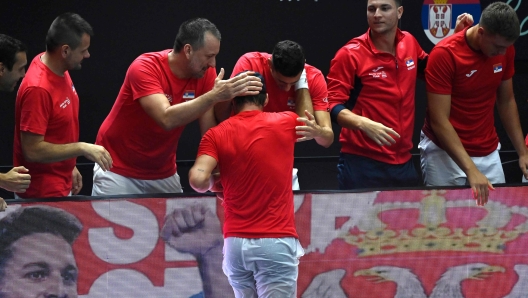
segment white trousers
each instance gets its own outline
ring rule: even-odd
[[[422,132],[420,138],[420,142],[418,146],[420,153],[421,168],[425,185],[430,186],[446,186],[467,185],[467,176],[446,152],[435,144]],[[501,183],[505,183],[505,177],[500,158],[499,153],[501,145],[498,143],[497,149],[490,154],[483,157],[471,157],[477,168],[492,184]]]
[[[298,240],[292,237],[278,238],[247,238],[229,237],[224,239],[224,247],[223,272],[227,276],[237,298],[253,298],[262,297],[267,298],[282,297],[286,298],[291,297],[296,297],[299,258],[304,255],[304,251]]]
[[[173,176],[164,179],[146,180],[130,178],[108,171],[104,172],[96,162],[93,172],[93,181],[92,196],[116,195],[127,194],[144,194],[167,193],[181,193],[182,189],[179,176],[176,172]]]

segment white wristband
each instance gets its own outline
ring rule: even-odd
[[[303,70],[299,80],[297,81],[295,85],[295,89],[296,91],[299,89],[309,89],[308,86],[306,71],[304,68]]]

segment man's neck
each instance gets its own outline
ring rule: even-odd
[[[259,111],[263,111],[263,107],[255,104],[253,103],[245,103],[238,109],[237,114],[243,112],[259,110]]]
[[[393,55],[395,55],[396,43],[396,34],[397,30],[395,27],[395,29],[388,32],[382,33],[381,34],[377,33],[372,30],[370,31],[370,35],[372,42],[378,51],[389,53]]]
[[[466,30],[466,33],[465,34],[466,40],[470,48],[471,48],[476,51],[480,51],[479,41],[478,30],[479,26],[477,25],[476,25]]]
[[[183,54],[175,52],[173,49],[168,55],[168,61],[171,71],[174,75],[180,79],[187,79],[191,78],[187,75],[185,70],[188,64],[186,57],[183,56]]]
[[[62,61],[61,57],[56,56],[61,54],[53,53],[51,53],[47,51],[40,57],[40,59],[43,63],[45,65],[54,73],[59,76],[64,76],[64,74],[67,70],[67,69]]]

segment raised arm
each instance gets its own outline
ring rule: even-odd
[[[166,96],[162,94],[152,94],[138,99],[145,112],[161,126],[164,130],[171,130],[177,127],[185,125],[195,120],[200,117],[217,103],[227,101],[242,94],[255,95],[260,91],[262,84],[258,78],[245,74],[231,78],[223,81],[224,69],[222,68],[216,79],[212,90],[192,100],[178,104],[171,105]]]
[[[432,128],[442,147],[467,176],[468,182],[472,189],[474,196],[477,201],[477,205],[481,206],[487,203],[489,194],[489,190],[494,188],[485,175],[480,172],[472,160],[463,146],[461,141],[457,133],[449,120],[451,105],[451,95],[445,95],[428,92],[427,94],[429,115]]]

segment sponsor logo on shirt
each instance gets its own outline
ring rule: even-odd
[[[471,77],[476,71],[477,73],[477,70],[471,70],[471,72],[465,75],[468,77]]]
[[[165,94],[166,97],[171,104],[173,101],[173,99],[171,95],[167,94]]]
[[[194,99],[195,97],[195,90],[185,90],[184,94],[183,95],[183,99],[190,100],[190,99]]]
[[[378,67],[372,70],[373,72],[377,72],[385,67],[382,66],[380,67]]]
[[[383,71],[379,72],[373,72],[368,74],[374,78],[386,78],[387,76],[387,74]]]
[[[502,72],[502,63],[499,63],[494,65],[493,66],[494,73]]]
[[[408,58],[404,58],[406,59],[404,60],[408,70],[414,69],[415,68],[415,64],[413,59],[411,58],[413,57],[406,57]]]
[[[287,106],[291,109],[289,110],[294,110],[295,108],[295,100],[292,98],[288,98],[287,102]]]
[[[60,105],[61,108],[64,109],[69,105],[71,104],[71,102],[69,98],[67,96],[65,100],[66,101],[63,101]]]

